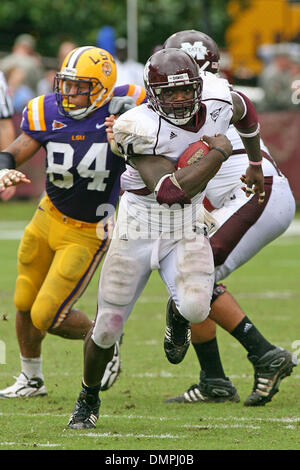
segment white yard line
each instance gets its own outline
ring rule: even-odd
[[[231,422],[233,427],[235,422],[239,424],[250,422],[259,423],[269,422],[286,424],[290,425],[300,423],[300,416],[290,417],[280,417],[276,418],[268,417],[246,417],[228,416],[224,417],[220,416],[204,416],[202,420],[201,424],[196,424],[194,425],[189,423],[181,425],[183,427],[202,427],[209,426],[211,424],[205,425],[205,421],[212,421],[216,422],[218,421]],[[144,421],[150,420],[155,421],[179,421],[181,418],[175,416],[169,417],[146,415],[148,416],[140,415],[112,415],[104,414],[100,416],[99,420],[106,419],[112,420],[119,419],[134,419]],[[29,418],[36,418],[48,416],[51,417],[69,417],[69,414],[40,413],[36,413],[32,414],[28,413],[2,413],[1,411],[0,416],[10,417],[13,416],[25,416]],[[69,431],[67,428],[64,432]]]
[[[86,433],[80,433],[76,434],[76,436],[87,437],[100,438],[98,437],[111,438],[141,438],[150,439],[148,438],[157,439],[181,439],[186,438],[188,437],[184,435],[162,434],[142,434],[128,433],[124,434],[114,433],[109,432],[105,433],[88,432]]]
[[[61,447],[61,444],[51,443],[48,442],[43,444],[43,443],[36,442],[34,441],[33,443],[17,442],[7,442],[3,441],[5,442],[0,442],[0,446],[9,446],[18,447],[18,448],[23,446],[28,447]]]
[[[28,220],[24,221],[20,220],[14,221],[0,221],[0,240],[18,240],[22,237],[25,227],[29,222]],[[290,226],[283,235],[282,235],[272,243],[280,243],[283,238],[299,236],[300,234],[300,220],[295,219]]]

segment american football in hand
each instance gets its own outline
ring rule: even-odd
[[[200,160],[206,156],[210,150],[210,147],[202,140],[198,140],[187,147],[180,156],[177,163],[176,169],[180,169],[187,166]]]

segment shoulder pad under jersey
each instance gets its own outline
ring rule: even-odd
[[[153,155],[157,137],[158,123],[158,116],[145,105],[141,105],[128,111],[119,117],[115,122],[113,128],[114,138],[118,146],[119,151],[124,154],[129,156],[146,154],[149,155]]]

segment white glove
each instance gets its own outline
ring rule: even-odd
[[[128,96],[119,97],[117,96],[112,98],[109,104],[108,110],[110,114],[117,115],[123,114],[125,112],[137,106],[133,98],[132,98]]]

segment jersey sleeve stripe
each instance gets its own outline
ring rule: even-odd
[[[137,105],[140,105],[144,100],[146,96],[146,94],[145,90],[141,87],[142,86],[129,84],[128,93],[127,91],[127,96],[131,96],[135,101]]]
[[[132,97],[135,91],[135,85],[129,84],[128,87],[127,96],[131,96]]]
[[[33,99],[29,102],[28,107],[28,115],[29,129],[33,131],[34,130],[38,131],[42,130],[46,130],[46,126],[44,116],[44,95],[41,96]]]
[[[38,109],[40,125],[40,130],[45,132],[46,128],[44,113],[44,95],[42,96],[40,96],[38,102]]]
[[[32,111],[33,100],[30,100],[28,104],[28,110],[27,117],[29,126],[29,130],[34,130],[33,117],[33,109]]]

